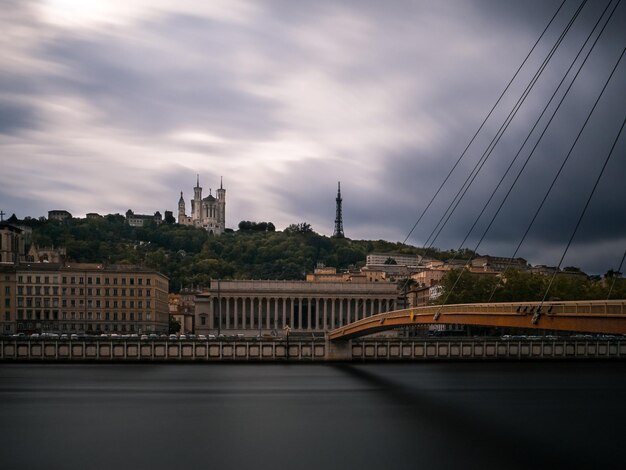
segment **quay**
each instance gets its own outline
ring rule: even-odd
[[[178,341],[94,340],[65,341],[59,340],[33,340],[14,338],[0,340],[0,362],[8,363],[43,362],[214,362],[314,362],[341,361],[345,362],[382,361],[489,361],[602,359],[613,360],[626,358],[626,338],[616,337],[580,337],[512,339],[486,337],[482,338],[450,338],[391,339],[358,339],[336,342],[323,339],[291,340]]]

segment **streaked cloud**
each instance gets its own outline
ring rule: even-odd
[[[459,1],[341,2],[142,0],[129,1],[7,0],[1,10],[0,143],[3,164],[0,176],[1,209],[22,217],[45,215],[50,208],[64,208],[73,213],[175,210],[181,189],[189,199],[198,172],[205,191],[217,188],[222,175],[228,196],[227,224],[234,228],[240,220],[271,220],[279,227],[306,220],[320,233],[332,234],[336,181],[342,181],[346,235],[355,238],[402,240],[545,25],[560,2]],[[572,140],[626,40],[626,14],[620,6],[520,183],[520,191],[515,193],[479,251],[508,255],[532,213],[532,208]],[[597,164],[619,127],[626,104],[622,88],[626,68],[622,65],[560,185],[521,254],[536,263],[551,263],[567,237]],[[583,13],[458,210],[435,244],[444,248],[456,248],[584,37],[604,6],[594,2]],[[568,261],[590,270],[604,270],[621,258],[620,245],[626,248],[624,190],[618,179],[626,169],[617,158],[589,213],[589,223],[580,233],[581,246]],[[409,242],[421,244],[506,114],[502,106],[488,124],[461,167]],[[568,1],[558,22],[540,48],[543,55],[578,4]],[[521,78],[504,101],[509,107],[521,89]]]

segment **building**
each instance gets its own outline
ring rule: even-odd
[[[198,295],[195,302],[196,321],[195,332],[203,334],[283,335],[285,328],[289,326],[291,333],[321,333],[369,316],[395,309],[398,294],[396,285],[389,282],[352,282],[346,281],[330,282],[230,280],[219,280],[213,282],[208,292]]]
[[[499,257],[484,255],[486,256],[477,256],[471,260],[471,266],[474,271],[478,270],[503,272],[507,269],[514,269],[522,271],[526,271],[529,267],[528,262],[522,258],[511,259],[506,257]]]
[[[194,189],[194,197],[191,201],[191,215],[187,216],[186,213],[185,203],[182,190],[178,204],[178,223],[182,225],[191,225],[197,227],[202,227],[212,234],[219,235],[225,231],[225,190],[220,180],[220,188],[216,191],[217,198],[212,195],[210,189],[208,197],[202,198],[202,189],[199,185],[199,176],[198,174],[196,187]]]
[[[421,259],[419,255],[411,255],[388,253],[371,253],[366,256],[366,266],[372,266],[391,265],[415,267],[419,265]]]
[[[0,263],[16,263],[24,260],[25,243],[23,234],[23,230],[3,221],[0,225]]]
[[[135,227],[143,227],[146,221],[153,221],[156,225],[160,225],[162,222],[162,216],[159,211],[155,212],[154,215],[135,214],[130,208],[126,213],[126,220],[129,225]]]
[[[16,329],[15,319],[16,293],[16,276],[15,271],[10,269],[6,266],[0,264],[0,334],[3,334],[7,335],[15,333]]]
[[[71,219],[72,218],[72,214],[65,210],[50,210],[52,211],[48,211],[48,219],[51,220],[56,220],[63,221],[67,219]]]
[[[86,219],[91,220],[95,220],[102,219],[102,217],[100,214],[96,213],[87,213],[86,215]]]
[[[0,290],[3,294],[3,331],[8,331],[7,326],[14,332],[32,333],[37,332],[80,333],[94,334],[107,333],[166,333],[168,329],[168,279],[160,273],[148,269],[127,265],[32,263],[22,263],[10,265],[0,265]]]
[[[169,313],[181,326],[180,334],[194,333],[194,300],[195,296],[201,292],[197,291],[185,290],[178,294],[169,294]]]
[[[65,247],[41,247],[32,243],[27,255],[27,260],[31,262],[39,262],[64,263],[66,259],[67,255]]]

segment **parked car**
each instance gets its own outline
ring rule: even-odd
[[[70,340],[79,340],[79,335],[75,333],[74,333],[70,335]]]
[[[144,334],[142,335],[141,335],[140,339],[141,341],[145,341],[149,340],[149,339],[148,335]]]
[[[62,334],[61,334],[59,339],[64,341],[69,340],[69,338],[68,334],[64,333]]]
[[[208,339],[205,335],[201,334],[197,336],[197,339],[200,341],[207,341]]]
[[[175,340],[173,341],[177,340],[177,336],[174,334],[170,334],[168,338],[170,340]]]

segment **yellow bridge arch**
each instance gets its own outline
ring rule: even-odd
[[[331,340],[345,340],[399,327],[422,324],[446,324],[535,329],[575,332],[612,334],[626,334],[626,300],[612,300],[606,301],[528,302],[469,304],[459,304],[440,306],[425,306],[388,312],[368,317],[330,331],[327,337]]]

